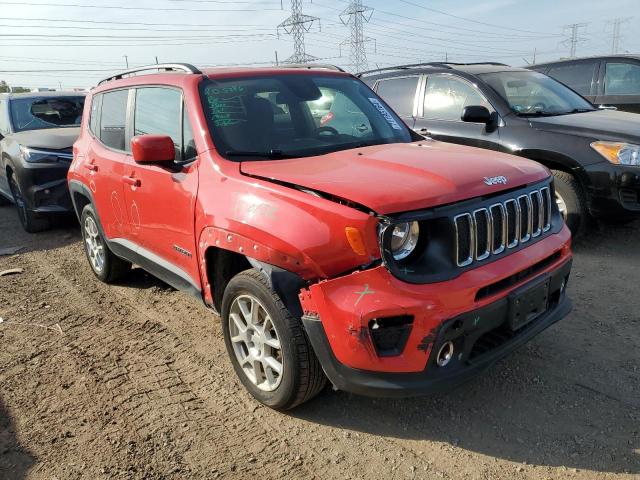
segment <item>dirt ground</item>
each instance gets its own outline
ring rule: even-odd
[[[0,207],[0,248],[23,247],[17,254],[0,256],[0,271],[20,267],[24,272],[0,278],[0,479],[207,478],[300,478],[549,479],[640,478],[640,265],[639,224],[593,231],[577,247],[569,292],[575,305],[572,314],[477,379],[447,395],[399,400],[373,399],[327,390],[314,400],[285,415],[260,406],[240,387],[227,360],[218,318],[192,299],[136,268],[120,286],[107,286],[96,281],[84,257],[78,226],[72,222],[62,228],[37,235],[24,234],[11,207]]]

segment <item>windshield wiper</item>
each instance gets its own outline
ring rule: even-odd
[[[224,152],[227,157],[255,157],[273,159],[296,158],[299,156],[295,155],[287,154],[280,150],[272,149],[268,151],[236,151],[232,150]]]

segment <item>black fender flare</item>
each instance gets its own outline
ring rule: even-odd
[[[276,266],[248,257],[247,259],[253,268],[259,271],[267,280],[269,284],[278,295],[292,315],[297,318],[301,318],[303,314],[302,307],[298,295],[301,289],[307,285],[307,282],[294,272],[288,271]]]

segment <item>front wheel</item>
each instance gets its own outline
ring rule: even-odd
[[[555,180],[555,200],[560,212],[565,222],[571,231],[573,236],[578,236],[586,226],[589,219],[584,192],[577,179],[569,173],[558,170],[552,170]]]
[[[265,405],[278,410],[290,409],[310,399],[319,393],[326,383],[326,378],[307,338],[299,319],[293,317],[260,272],[253,269],[238,274],[230,281],[225,290],[222,305],[223,330],[226,347],[235,371],[242,383],[252,396]]]
[[[16,206],[21,224],[24,230],[29,233],[35,233],[47,230],[50,226],[49,219],[38,214],[30,210],[25,200],[19,185],[13,173],[9,178],[9,185],[14,203]]]

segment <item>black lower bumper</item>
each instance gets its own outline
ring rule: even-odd
[[[585,167],[589,180],[590,185],[588,190],[589,196],[589,208],[592,215],[599,218],[618,218],[623,219],[640,218],[640,168],[631,166],[615,165],[608,162],[603,162]]]
[[[46,164],[29,164],[23,162],[16,167],[15,174],[27,206],[31,211],[44,214],[63,213],[73,213],[73,207],[67,183],[67,173],[70,165],[65,162]]]
[[[514,331],[509,326],[510,310],[513,306],[510,300],[511,294],[478,310],[471,311],[443,323],[434,342],[424,371],[415,373],[394,373],[367,371],[350,368],[339,362],[333,353],[321,322],[317,317],[302,316],[303,323],[314,350],[328,378],[338,389],[358,394],[379,397],[405,397],[429,394],[449,390],[469,380],[494,363],[514,351],[544,330],[567,315],[571,309],[571,302],[564,292],[572,261],[568,261],[553,272],[540,276],[515,291],[548,282],[549,306],[545,312],[526,325]],[[436,360],[437,353],[445,342],[453,342],[456,354],[446,367],[438,367]]]

